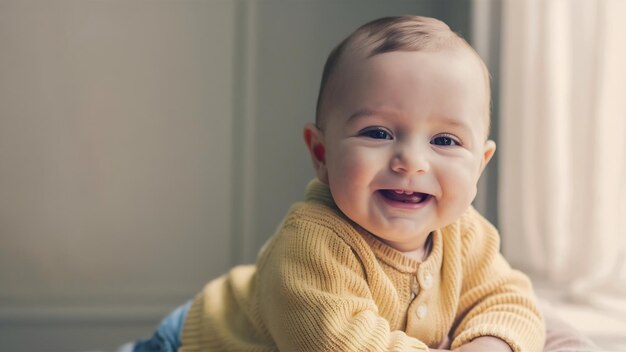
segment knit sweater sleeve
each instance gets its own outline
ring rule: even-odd
[[[286,221],[279,234],[258,263],[259,301],[264,302],[261,306],[261,316],[279,350],[284,351],[428,351],[428,347],[417,339],[407,336],[403,331],[391,331],[387,320],[380,316],[371,294],[363,267],[353,250],[336,232],[332,225],[299,220]]]
[[[453,332],[453,349],[481,336],[494,336],[506,341],[515,352],[525,351],[542,351],[545,339],[545,328],[542,317],[537,307],[529,279],[519,271],[513,270],[499,252],[499,239],[496,229],[475,210],[470,209],[469,221],[461,225],[465,227],[462,237],[461,249],[463,261],[463,281],[457,319],[460,323]]]

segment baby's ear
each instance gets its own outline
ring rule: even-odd
[[[325,159],[325,152],[324,137],[322,131],[313,124],[311,123],[306,123],[304,130],[304,140],[311,157],[318,179],[327,184],[328,182],[328,177]]]
[[[480,172],[482,173],[489,162],[492,158],[494,154],[496,149],[496,145],[494,141],[492,140],[486,140],[484,144],[482,161],[481,162],[481,167]]]

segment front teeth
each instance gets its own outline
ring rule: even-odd
[[[399,194],[403,194],[410,195],[414,193],[413,191],[406,191],[398,189],[394,190],[394,193]]]

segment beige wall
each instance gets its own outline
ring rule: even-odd
[[[47,351],[110,350],[127,340],[146,336],[164,313],[191,297],[208,280],[234,264],[253,261],[259,247],[270,235],[290,203],[301,197],[304,185],[313,175],[301,138],[302,124],[312,120],[322,64],[330,48],[357,25],[382,15],[412,13],[448,17],[453,26],[462,31],[467,28],[467,13],[435,1],[327,1],[129,0],[93,1],[0,0],[0,351]]]

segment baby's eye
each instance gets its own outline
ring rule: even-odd
[[[365,136],[370,138],[377,139],[391,140],[392,138],[391,134],[387,131],[383,129],[377,128],[375,129],[369,129],[362,132],[361,133],[362,136]]]
[[[451,136],[444,135],[442,136],[438,136],[434,137],[431,141],[431,144],[441,146],[451,146],[460,145],[460,144],[456,139]]]

